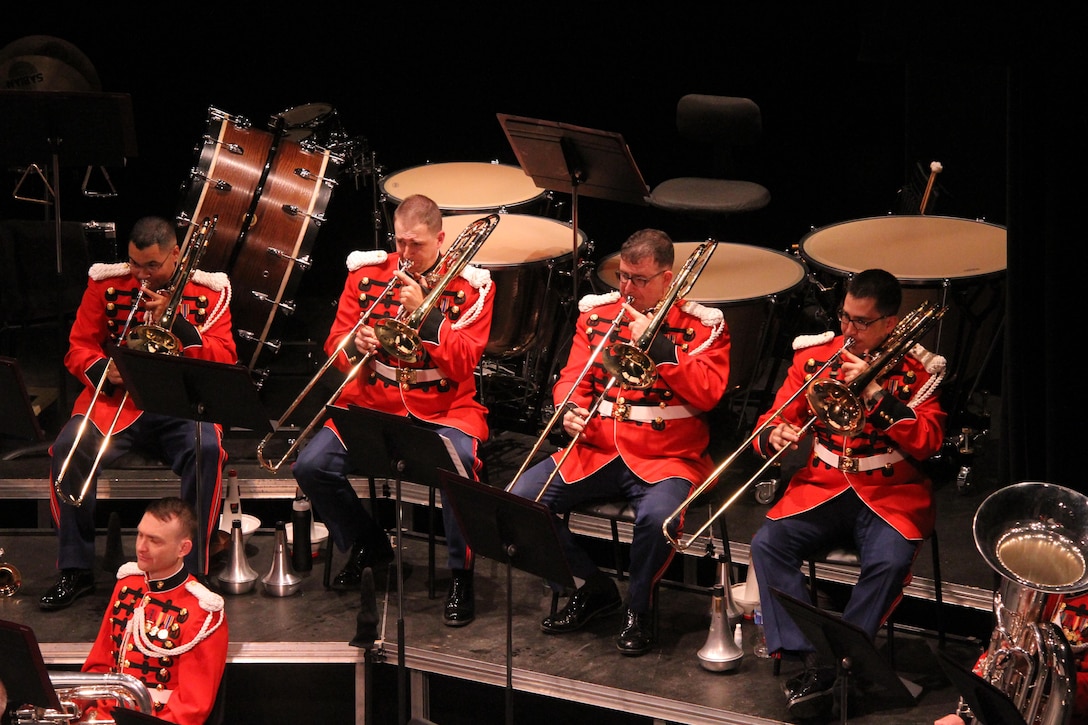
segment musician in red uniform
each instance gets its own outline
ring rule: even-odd
[[[935,395],[944,372],[945,360],[917,346],[859,393],[865,407],[864,429],[854,435],[842,436],[819,418],[807,434],[806,445],[812,447],[805,466],[798,470],[752,540],[751,553],[757,576],[768,651],[799,656],[805,661],[805,671],[785,684],[790,714],[798,718],[821,717],[831,710],[835,664],[819,661],[813,646],[771,593],[772,586],[800,600],[807,596],[801,562],[823,549],[846,543],[858,549],[862,567],[842,617],[873,637],[901,597],[919,546],[933,529],[935,514],[930,481],[919,464],[941,450],[946,416]],[[842,349],[846,336],[854,340],[822,375],[848,383],[867,373],[871,357],[897,325],[902,294],[898,279],[882,269],[861,271],[849,281],[839,314],[842,333],[804,336],[794,341],[794,360],[769,412],[756,421],[760,427],[826,362]],[[786,446],[798,447],[800,427],[813,416],[803,393],[782,411],[779,421],[752,442],[758,454],[766,456]]]
[[[197,528],[194,508],[177,497],[167,497],[150,503],[137,529],[136,562],[124,563],[117,573],[117,582],[96,638],[82,668],[83,672],[130,674],[148,686],[155,717],[180,725],[203,725],[212,711],[226,664],[229,638],[223,599],[200,583],[186,568],[182,559],[191,551]],[[111,709],[108,703],[97,706],[105,714]]]
[[[383,351],[373,328],[378,321],[417,311],[451,262],[440,253],[445,237],[440,209],[432,199],[416,194],[401,201],[394,214],[396,253],[389,254],[382,250],[352,252],[347,259],[348,275],[324,349],[345,373],[363,361],[364,367],[334,402],[339,406],[353,405],[403,417],[414,424],[438,432],[451,441],[468,476],[476,479],[483,466],[477,455],[478,443],[488,437],[487,410],[478,400],[474,374],[489,337],[494,299],[489,271],[468,265],[451,280],[417,330],[422,342],[417,361],[408,363]],[[386,534],[365,510],[346,476],[351,471],[346,446],[333,420],[328,420],[305,446],[291,469],[301,489],[311,500],[316,515],[325,522],[338,549],[350,551],[347,564],[331,583],[333,588],[343,590],[359,586],[363,569],[391,561],[393,553]],[[474,620],[473,556],[442,493],[442,511],[452,580],[444,608],[444,623],[460,627]],[[338,352],[341,343],[348,334],[352,340]]]
[[[582,376],[604,335],[608,341],[637,342],[655,319],[655,311],[673,282],[674,245],[666,233],[650,228],[634,233],[621,247],[618,275],[619,292],[583,297],[571,351],[552,393],[557,407],[571,396],[561,424],[569,435],[578,437],[556,476],[552,476],[564,452],[559,452],[529,468],[510,490],[517,495],[536,500],[545,484],[547,488],[539,500],[560,516],[586,500],[627,498],[636,512],[626,610],[616,647],[625,655],[643,655],[653,644],[653,633],[648,620],[653,589],[675,552],[661,531],[665,521],[713,469],[707,453],[709,432],[705,414],[715,407],[728,388],[730,337],[722,312],[676,298],[645,352],[656,365],[657,380],[643,390],[614,385],[605,392],[612,375],[603,367],[600,354]],[[614,580],[603,574],[560,521],[559,531],[573,576],[581,582],[561,611],[541,621],[545,633],[564,633],[580,629],[594,617],[619,611],[624,604]],[[591,406],[604,395],[596,414],[589,418]],[[609,330],[622,311],[622,318],[614,331]]]
[[[135,447],[160,455],[181,479],[181,496],[198,508],[205,533],[216,531],[221,503],[221,469],[226,460],[219,425],[200,423],[201,469],[197,471],[197,422],[141,411],[126,393],[118,367],[110,362],[107,346],[120,341],[127,324],[131,329],[144,324],[157,325],[175,302],[170,330],[177,339],[183,356],[230,364],[237,362],[229,309],[231,288],[226,274],[193,270],[177,300],[173,294],[181,258],[176,225],[160,217],[144,217],[133,225],[128,244],[128,263],[94,264],[71,330],[65,366],[84,386],[74,405],[73,415],[59,433],[51,449],[51,480],[56,482],[73,446],[79,445],[72,454],[61,483],[65,498],[52,489],[50,505],[59,540],[59,581],[40,598],[41,610],[57,610],[69,606],[76,598],[94,590],[95,495],[98,469],[92,466],[116,414],[120,413],[100,465],[106,465]],[[207,552],[194,549],[187,555],[186,564],[194,574],[207,573]],[[67,497],[77,498],[88,478],[91,482],[79,507],[66,502]],[[107,376],[88,418],[88,409],[103,375]],[[202,499],[197,501],[198,482]]]

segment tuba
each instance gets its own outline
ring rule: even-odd
[[[408,313],[402,307],[397,317],[378,320],[373,326],[383,351],[390,356],[406,362],[416,362],[422,342],[417,331],[449,285],[462,271],[500,222],[498,213],[472,221],[451,244],[443,259],[443,273],[431,286],[429,292],[415,311]],[[377,302],[392,291],[397,282],[395,277],[348,334],[344,335],[331,355],[275,424],[275,430],[259,442],[257,449],[258,463],[267,470],[276,472],[300,446],[324,418],[327,406],[332,405],[346,387],[371,360],[374,353],[363,354],[353,365],[337,388],[305,428],[301,430],[291,442],[287,451],[276,462],[265,456],[265,448],[289,417],[305,400],[334,362],[337,357],[353,339],[360,326],[366,323]]]
[[[976,547],[988,565],[1003,578],[994,595],[995,626],[981,669],[981,677],[1010,697],[1029,725],[1063,725],[1071,720],[1076,690],[1076,671],[1071,648],[1061,628],[1053,621],[1066,595],[1084,591],[1088,584],[1088,497],[1067,488],[1048,483],[1024,482],[999,489],[982,502],[975,515],[973,526]]]
[[[8,597],[12,596],[20,589],[22,581],[21,574],[17,568],[5,562],[0,561],[0,597]],[[0,558],[4,553],[4,549],[0,546]]]
[[[143,286],[134,300],[120,338],[127,347],[153,353],[176,355],[181,355],[181,342],[171,330],[177,309],[183,298],[184,288],[194,273],[203,254],[206,250],[217,221],[217,216],[204,220],[198,231],[188,243],[166,288],[172,291],[166,308],[156,324],[131,325],[145,291]],[[61,502],[79,507],[88,492],[95,474],[107,449],[129,394],[127,389],[117,407],[117,412],[104,434],[102,442],[78,495],[72,495],[66,491],[63,484],[69,465],[82,439],[107,378],[113,362],[112,356],[108,361],[88,407],[82,418],[74,440],[53,484],[57,497]]]
[[[923,301],[915,310],[903,317],[878,349],[874,351],[867,372],[848,383],[820,377],[855,341],[848,337],[842,347],[811,375],[808,383],[800,388],[770,415],[764,425],[756,428],[663,522],[663,534],[677,551],[684,552],[752,485],[790,448],[785,446],[776,452],[708,518],[706,522],[685,541],[670,533],[671,522],[683,514],[693,501],[713,486],[719,478],[764,431],[778,424],[779,416],[803,393],[813,414],[797,433],[802,437],[818,419],[840,434],[851,435],[863,429],[865,421],[865,407],[861,396],[866,387],[895,367],[918,341],[946,312],[947,308]]]
[[[153,706],[150,694],[146,685],[134,676],[122,673],[95,673],[50,671],[48,675],[61,705],[61,711],[37,706],[26,705],[14,710],[12,722],[21,725],[80,722],[105,724],[116,722],[112,719],[102,719],[97,712],[89,709],[88,704],[103,701],[112,702],[113,706],[148,714],[152,712]]]

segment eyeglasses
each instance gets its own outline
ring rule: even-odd
[[[160,261],[154,261],[144,264],[138,263],[129,258],[128,263],[132,270],[145,270],[150,273],[153,274],[165,265],[172,252],[170,252]]]
[[[870,320],[864,320],[851,317],[845,313],[841,308],[837,312],[837,316],[841,324],[845,325],[849,324],[853,325],[855,329],[861,332],[865,331],[873,324],[888,317],[887,315],[883,315],[877,318]]]
[[[652,280],[657,277],[662,275],[667,270],[662,270],[655,274],[649,277],[637,276],[633,276],[625,272],[617,270],[614,275],[620,283],[629,282],[637,288],[643,288]]]

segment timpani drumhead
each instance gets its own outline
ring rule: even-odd
[[[852,274],[871,268],[884,268],[906,285],[927,285],[936,280],[958,281],[1003,274],[1007,263],[1006,230],[999,225],[959,218],[926,216],[884,216],[844,222],[821,228],[810,233],[801,241],[801,254],[807,260],[830,271]]]
[[[480,162],[452,162],[429,164],[405,169],[386,177],[381,184],[382,191],[391,202],[398,204],[412,194],[421,194],[434,200],[441,210],[448,213],[492,211],[515,208],[541,201],[546,193],[518,166]]]

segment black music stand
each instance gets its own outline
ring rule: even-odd
[[[62,711],[59,697],[49,678],[39,644],[32,628],[24,624],[0,620],[0,679],[7,691],[10,709],[28,705]]]
[[[506,624],[507,628],[506,673],[506,723],[513,724],[512,647],[512,569],[516,568],[542,577],[557,586],[573,587],[574,581],[557,532],[556,516],[543,504],[441,469],[439,476],[467,542],[479,554],[506,564],[507,576]]]
[[[408,418],[352,405],[347,408],[330,405],[325,407],[336,424],[347,449],[349,461],[360,476],[394,478],[397,539],[395,554],[398,600],[398,723],[407,722],[407,671],[405,659],[404,588],[402,533],[401,483],[406,479],[434,488],[440,485],[438,474],[440,468],[455,469],[463,474],[465,470],[451,442],[436,431],[415,424]]]
[[[869,636],[860,628],[806,602],[797,599],[771,586],[772,595],[778,600],[822,658],[829,662],[835,662],[840,675],[843,679],[840,704],[841,722],[847,721],[847,696],[850,678],[857,674],[863,675],[867,682],[874,686],[880,701],[889,707],[915,705],[923,688],[900,677],[876,648]]]
[[[522,169],[533,179],[537,186],[548,190],[570,193],[572,197],[573,251],[573,292],[577,301],[578,249],[579,236],[578,199],[580,194],[639,205],[648,205],[649,190],[622,135],[573,125],[499,113],[497,117]]]
[[[0,408],[5,412],[0,417],[0,437],[8,436],[33,442],[29,445],[4,454],[3,459],[7,461],[13,460],[26,453],[40,453],[45,451],[50,444],[42,430],[23,379],[17,360],[0,356]]]
[[[953,659],[944,650],[938,653],[940,666],[970,708],[975,718],[984,725],[1026,725],[1023,715],[1014,703],[1004,692]]]
[[[196,493],[198,514],[203,500],[201,422],[248,429],[258,433],[272,433],[271,420],[260,400],[257,390],[246,367],[180,356],[160,354],[111,345],[109,353],[125,381],[125,385],[137,407],[144,411],[196,421]],[[198,515],[197,544],[198,550],[206,554],[208,535],[203,515]],[[207,578],[207,571],[194,573],[203,580]],[[207,561],[207,555],[201,557],[202,563]]]

